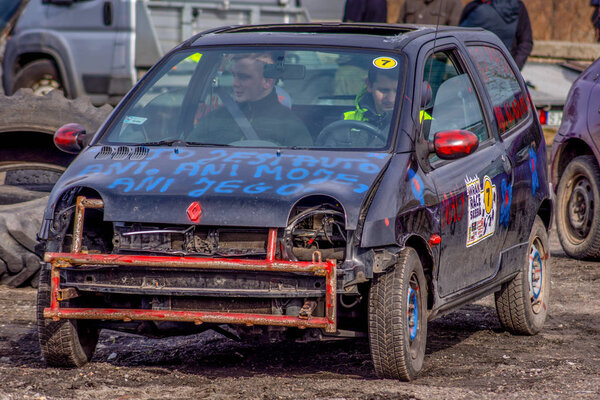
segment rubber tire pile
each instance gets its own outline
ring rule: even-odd
[[[48,192],[31,190],[11,184],[5,184],[6,171],[22,166],[27,170],[32,164],[41,165],[40,160],[22,161],[16,153],[14,160],[1,160],[0,165],[0,284],[16,287],[29,284],[37,288],[42,256],[41,251],[36,251],[37,236],[48,199]],[[33,132],[51,134],[64,124],[75,121],[85,127],[87,132],[92,133],[96,131],[112,110],[111,106],[96,107],[86,98],[79,98],[74,100],[66,99],[61,91],[51,91],[47,96],[35,96],[31,89],[21,89],[13,96],[0,95],[0,133]],[[43,167],[59,169],[63,167],[47,164]]]

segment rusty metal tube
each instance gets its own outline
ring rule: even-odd
[[[274,261],[275,259],[276,248],[277,236],[277,229],[275,228],[271,228],[270,230],[269,228],[267,247],[267,255],[266,257],[267,261]]]
[[[87,208],[103,208],[103,204],[102,200],[98,199],[88,199],[83,196],[78,196],[76,200],[76,209],[74,219],[73,237],[71,247],[71,253],[80,253],[82,248],[83,222],[84,224],[85,210]]]
[[[243,259],[227,259],[184,257],[131,255],[108,254],[59,253],[45,253],[44,262],[56,263],[58,268],[66,268],[79,265],[108,265],[142,267],[184,268],[199,269],[228,269],[244,271],[270,271],[293,272],[311,272],[322,276],[331,273],[331,269],[335,267],[335,261],[329,260],[322,262],[305,262],[278,260],[274,261]]]
[[[165,310],[121,309],[65,308],[55,311],[47,307],[44,311],[44,318],[63,319],[96,319],[129,321],[136,320],[149,320],[172,321],[203,323],[221,323],[255,325],[270,325],[305,328],[326,328],[333,323],[326,318],[318,317],[311,317],[307,319],[302,319],[292,316],[267,315],[259,314],[233,313]]]

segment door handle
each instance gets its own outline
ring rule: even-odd
[[[108,26],[112,25],[113,19],[113,9],[112,2],[106,1],[108,2],[104,2],[103,7],[103,21],[104,25]]]
[[[512,172],[512,165],[510,161],[506,155],[502,155],[501,157],[502,163],[503,161],[503,166],[507,174],[508,175],[510,176]]]

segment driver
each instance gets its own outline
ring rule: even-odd
[[[225,105],[201,118],[191,135],[205,143],[228,144],[242,140],[263,140],[287,146],[308,146],[313,143],[309,132],[303,122],[288,108],[279,102],[275,89],[276,78],[264,78],[263,72],[265,64],[274,64],[274,57],[269,53],[246,53],[234,56],[232,69],[233,81],[233,100],[235,104],[228,104],[224,101]]]
[[[355,103],[356,109],[344,113],[344,120],[354,120],[367,122],[382,130],[389,127],[395,104],[399,72],[399,68],[384,69],[374,66],[370,66],[364,89],[356,96]]]

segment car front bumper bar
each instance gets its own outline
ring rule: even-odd
[[[136,320],[181,321],[192,322],[196,324],[209,323],[218,323],[254,325],[271,325],[304,328],[321,328],[330,333],[336,332],[336,260],[321,261],[319,254],[314,254],[312,262],[279,260],[275,259],[275,253],[277,238],[277,230],[273,228],[269,230],[267,246],[266,260],[245,259],[206,258],[171,256],[123,255],[115,254],[91,254],[80,252],[85,208],[103,208],[102,200],[88,199],[80,196],[77,200],[74,228],[73,242],[70,253],[46,253],[43,260],[51,264],[51,292],[50,307],[44,309],[44,317],[55,320],[66,319],[90,319],[131,321]],[[107,266],[116,267],[121,266],[147,268],[180,268],[198,270],[221,270],[267,272],[311,273],[325,278],[325,317],[317,317],[305,313],[298,316],[290,316],[248,313],[236,313],[193,310],[114,309],[108,308],[75,308],[61,307],[61,301],[71,298],[71,293],[68,289],[60,290],[60,269],[95,266],[96,267]]]

